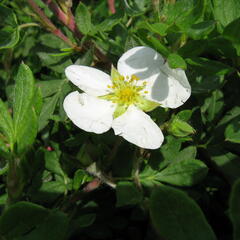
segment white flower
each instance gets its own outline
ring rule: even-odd
[[[92,132],[99,134],[107,131],[112,127],[116,135],[120,135],[128,141],[140,147],[150,149],[156,149],[160,147],[164,138],[160,129],[150,117],[145,112],[153,110],[155,107],[160,106],[167,108],[176,108],[182,105],[189,97],[191,93],[191,88],[187,79],[185,73],[182,69],[171,69],[161,56],[154,50],[148,47],[139,46],[131,49],[122,55],[117,64],[117,70],[112,68],[111,76],[101,71],[91,67],[76,65],[72,65],[66,68],[65,72],[67,77],[70,81],[81,89],[85,93],[80,93],[77,91],[71,93],[64,99],[64,109],[67,115],[73,122],[77,126],[85,131]]]

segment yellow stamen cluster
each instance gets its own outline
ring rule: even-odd
[[[119,80],[120,81],[115,81],[112,86],[108,85],[108,88],[110,88],[114,91],[113,92],[114,97],[111,98],[111,101],[115,103],[126,105],[130,105],[135,103],[138,101],[138,97],[141,95],[140,93],[145,87],[147,83],[145,82],[142,83],[142,85],[136,85],[136,83],[139,79],[140,80],[137,76],[133,75],[131,77],[127,76],[124,78],[122,75]],[[147,91],[144,91],[144,93],[147,93]]]

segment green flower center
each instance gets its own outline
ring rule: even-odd
[[[108,96],[110,97],[109,100],[115,103],[125,105],[130,105],[138,102],[140,97],[142,93],[141,92],[145,87],[146,86],[146,82],[144,82],[141,86],[137,86],[136,83],[139,79],[134,75],[132,75],[131,78],[127,77],[125,78],[122,76],[119,77],[121,78],[117,81],[113,81],[113,85],[110,86],[109,84],[108,88],[109,88],[113,91],[111,92],[113,93]],[[147,91],[144,92],[147,93]]]
[[[111,93],[107,95],[99,97],[102,99],[104,99],[112,102],[116,104],[117,104],[114,114],[114,118],[116,118],[125,113],[128,108],[130,105],[134,105],[144,111],[150,111],[159,106],[159,104],[155,102],[145,99],[144,94],[148,93],[148,91],[144,91],[145,88],[147,84],[148,83],[144,81],[141,85],[136,83],[140,80],[137,76],[134,75],[125,77],[119,74],[117,70],[113,67],[112,66],[111,77],[112,81],[112,85],[108,85],[108,87],[111,91]]]

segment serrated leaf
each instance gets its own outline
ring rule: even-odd
[[[33,99],[35,91],[35,87],[34,80],[32,73],[29,67],[22,63],[19,68],[16,78],[16,84],[14,89],[13,112],[13,117],[14,127],[17,145],[17,150],[19,153],[27,149],[33,142],[37,134],[37,117],[36,112],[33,105]]]
[[[87,7],[81,2],[80,2],[76,9],[76,14],[75,12],[76,19],[76,23],[79,29],[83,34],[87,35],[91,31],[92,27],[91,19],[91,15]]]
[[[157,232],[162,238],[170,240],[211,240],[216,240],[216,236],[208,223],[203,213],[197,204],[183,192],[174,188],[165,186],[161,186],[154,189],[151,195],[150,200],[150,215],[154,226]]]
[[[16,78],[16,84],[14,90],[14,96],[13,109],[14,113],[13,117],[15,128],[15,129],[21,124],[23,117],[24,119],[25,114],[28,110],[31,105],[31,103],[34,93],[34,79],[31,71],[29,67],[26,65],[22,63],[19,68]]]
[[[12,145],[14,141],[14,130],[13,121],[4,102],[0,99],[0,130],[8,140],[8,142]]]
[[[240,17],[240,13],[239,8],[240,10],[240,4],[239,0],[213,0],[213,11],[215,19],[221,23],[224,27],[239,17]]]
[[[190,159],[192,160],[184,160],[171,163],[169,166],[156,175],[155,175],[154,179],[163,182],[178,186],[192,186],[196,184],[202,180],[206,175],[208,171],[208,169],[206,165],[202,162],[198,160],[193,159],[195,160]]]

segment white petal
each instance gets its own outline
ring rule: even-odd
[[[109,101],[103,100],[89,95],[85,93],[79,94],[76,90],[65,97],[64,101],[63,106],[66,113],[68,117],[72,120],[75,125],[84,130],[89,132],[93,132],[99,134],[108,131],[111,127],[113,119],[112,116],[116,106]]]
[[[181,69],[171,69],[167,63],[162,66],[159,74],[155,74],[155,79],[152,77],[147,83],[145,91],[149,92],[145,95],[147,99],[160,103],[162,107],[175,108],[179,107],[187,101],[191,94],[191,87],[188,81],[184,71]]]
[[[85,66],[77,65],[70,65],[65,69],[65,73],[68,79],[82,90],[90,95],[95,96],[101,96],[109,93],[109,90],[107,86],[112,84],[111,83],[110,76],[102,71],[99,70],[94,68]]]
[[[157,73],[159,73],[159,66],[164,64],[164,60],[161,55],[151,48],[142,46],[138,46],[140,47],[135,47],[129,50],[122,55],[119,60],[117,66],[119,73],[124,76],[130,76],[134,74],[142,80],[148,79],[149,78],[153,75]]]
[[[118,70],[121,75],[135,75],[140,78],[138,85],[142,84],[142,81],[146,81],[147,83],[145,90],[149,92],[145,96],[150,100],[160,103],[163,107],[176,108],[180,106],[190,97],[191,93],[191,88],[184,71],[181,69],[171,69],[168,65],[164,60],[162,56],[154,50],[148,47],[141,46],[133,48],[124,53],[118,62]]]
[[[148,149],[156,149],[160,147],[164,139],[163,135],[160,129],[152,119],[146,114],[144,112],[133,106],[130,106],[126,112],[118,118],[114,119],[112,127],[116,135],[120,135],[128,141],[140,147]]]

